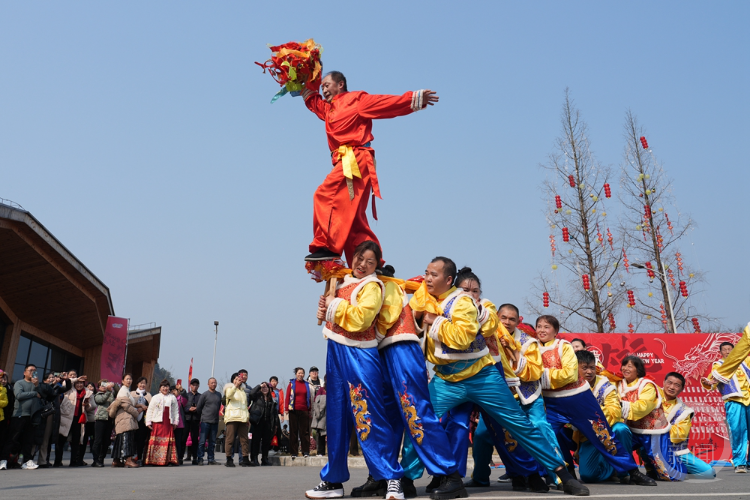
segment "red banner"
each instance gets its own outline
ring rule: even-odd
[[[731,459],[731,445],[727,431],[723,401],[718,391],[707,392],[700,383],[700,378],[709,373],[712,363],[720,358],[719,344],[726,341],[736,343],[741,334],[733,333],[689,334],[579,334],[565,333],[558,336],[568,341],[578,337],[586,342],[588,350],[593,352],[607,370],[617,374],[621,368],[621,360],[628,355],[633,354],[644,360],[647,376],[662,386],[666,374],[673,371],[681,373],[686,379],[686,386],[680,397],[686,404],[694,409],[695,414],[689,440],[689,447],[694,454],[706,462]]]
[[[109,316],[105,330],[101,356],[101,378],[112,382],[119,383],[123,375],[127,340],[128,324],[128,320],[124,318]]]

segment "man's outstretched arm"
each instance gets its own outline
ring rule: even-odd
[[[361,117],[371,119],[379,119],[392,118],[406,115],[436,104],[440,100],[434,91],[428,90],[419,90],[417,91],[410,91],[400,96],[392,95],[376,95],[362,94],[359,99],[358,108],[358,112]]]

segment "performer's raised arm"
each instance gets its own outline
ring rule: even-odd
[[[357,111],[361,117],[369,119],[384,119],[402,116],[424,109],[429,105],[433,105],[439,101],[439,97],[432,90],[419,90],[407,92],[401,95],[373,95],[362,93],[359,98]]]

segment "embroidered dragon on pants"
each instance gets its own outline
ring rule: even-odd
[[[368,439],[371,428],[371,419],[370,414],[367,408],[367,402],[364,396],[365,396],[366,391],[360,383],[356,387],[349,383],[351,406],[355,421],[355,426],[359,439],[363,442]]]
[[[613,441],[609,431],[604,423],[600,420],[594,421],[590,420],[591,425],[592,423],[592,428],[596,435],[598,439],[608,452],[612,455],[616,455],[617,451],[616,445]]]
[[[421,420],[418,416],[412,395],[408,394],[406,384],[403,382],[404,392],[399,394],[401,408],[408,426],[411,437],[415,440],[418,445],[421,445],[424,437],[424,431]]]

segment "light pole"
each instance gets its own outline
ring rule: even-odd
[[[667,294],[667,304],[670,316],[673,332],[673,333],[677,334],[675,321],[674,317],[674,313],[671,301],[671,296],[669,288],[669,284],[667,282],[667,275],[664,269],[663,264],[659,258],[658,262],[662,270],[657,270],[659,274]],[[643,264],[634,263],[633,266],[639,269],[648,269]]]
[[[216,349],[218,336],[218,329],[219,321],[214,321],[215,329],[215,340],[213,357],[211,377],[213,378],[214,376],[215,362],[216,353]]]

